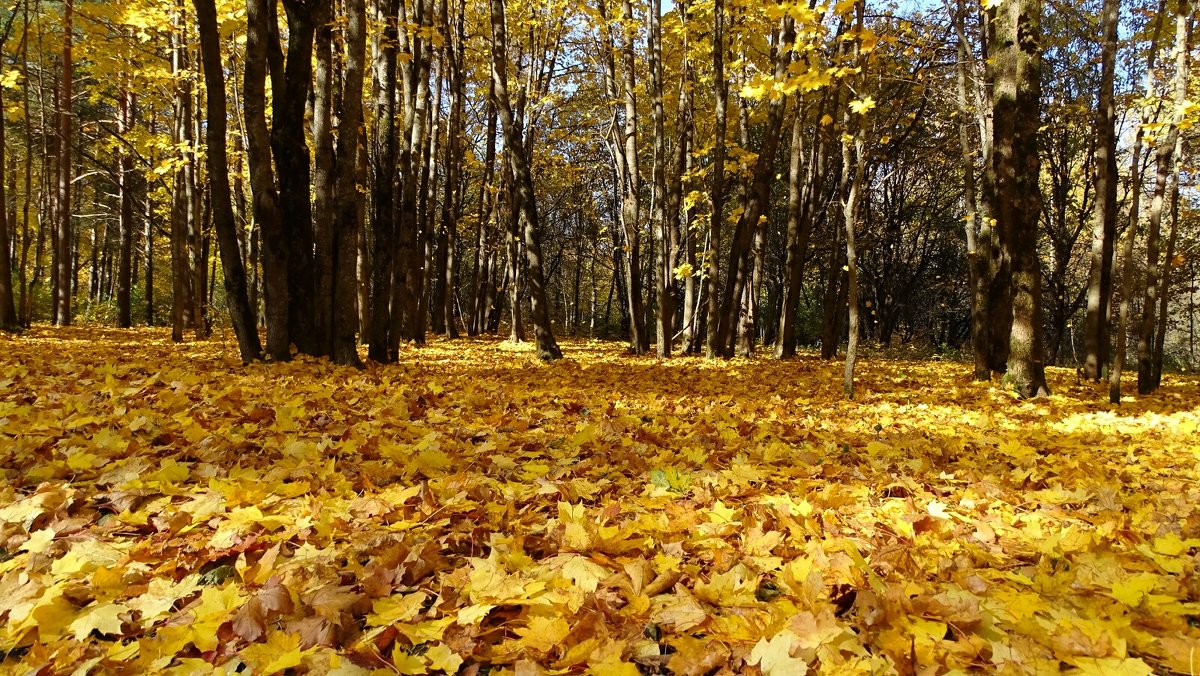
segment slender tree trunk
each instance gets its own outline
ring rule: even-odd
[[[976,178],[976,158],[970,134],[969,82],[974,56],[969,44],[965,28],[966,0],[958,0],[954,20],[957,37],[957,101],[960,118],[959,127],[960,151],[962,155],[964,176],[964,203],[967,213],[965,224],[969,279],[971,294],[971,336],[974,359],[974,378],[978,381],[986,381],[991,379],[989,328],[990,313],[988,288],[990,284],[991,238],[981,242],[980,232],[985,229],[990,233],[992,229],[980,211]]]
[[[190,86],[191,98],[189,102],[191,115],[186,122],[185,145],[188,149],[184,166],[187,195],[187,231],[189,254],[186,263],[191,282],[192,327],[196,338],[201,339],[210,336],[207,297],[208,279],[207,275],[208,245],[208,193],[201,184],[199,163],[202,109],[199,87]],[[187,64],[196,64],[198,75],[198,59],[187,46]]]
[[[22,8],[25,37],[21,45],[21,71],[24,76],[24,84],[22,88],[26,156],[24,160],[24,193],[22,205],[22,250],[19,273],[20,293],[19,321],[21,326],[30,326],[32,318],[32,297],[27,273],[28,253],[31,241],[30,224],[30,208],[33,197],[32,192],[32,172],[34,149],[29,89],[32,84],[30,76],[28,55],[30,22],[29,17],[29,2],[24,2]],[[38,233],[38,249],[34,256],[40,259],[42,228],[39,222]],[[45,167],[45,160],[43,155],[43,171]]]
[[[1110,403],[1119,405],[1121,397],[1121,381],[1127,348],[1127,331],[1134,280],[1134,248],[1140,224],[1140,203],[1142,188],[1141,164],[1144,135],[1143,121],[1139,112],[1134,143],[1131,152],[1129,224],[1126,231],[1122,254],[1121,301],[1119,307],[1115,352],[1109,372],[1109,395]],[[1149,51],[1146,74],[1146,89],[1150,91],[1162,27],[1166,16],[1166,0],[1160,0]]]
[[[1037,257],[1037,233],[1041,207],[1039,188],[1040,164],[1037,136],[1040,118],[1041,38],[1040,24],[1042,11],[1042,0],[1014,0],[997,9],[996,82],[994,92],[994,142],[997,167],[997,218],[1004,234],[1003,241],[1012,265],[1012,297],[1013,319],[1007,377],[1021,398],[1049,395],[1044,369],[1040,266]]]
[[[488,264],[491,258],[488,243],[488,236],[494,208],[493,180],[496,150],[496,114],[494,100],[494,81],[489,80],[489,86],[485,116],[487,121],[485,145],[485,156],[476,223],[475,240],[476,249],[474,266],[472,272],[473,311],[468,331],[468,335],[478,335],[486,330],[486,323],[489,307],[488,299],[492,275],[492,270]]]
[[[183,4],[177,6],[179,13],[177,31],[172,37],[174,44],[171,52],[173,73],[177,80],[175,95],[175,108],[172,122],[173,139],[178,147],[183,147],[185,154],[175,171],[171,210],[171,230],[170,234],[172,293],[172,340],[179,343],[183,340],[185,330],[195,326],[195,298],[193,288],[195,277],[190,271],[191,251],[190,223],[195,217],[193,196],[192,165],[187,156],[192,145],[191,140],[192,99],[191,84],[186,74],[188,63],[185,33],[186,29]]]
[[[249,303],[245,273],[231,200],[226,149],[227,116],[224,72],[220,49],[220,37],[214,0],[194,0],[207,95],[207,164],[213,215],[213,222],[220,249],[225,292],[231,320],[243,363],[261,359],[262,351],[257,332],[254,313]]]
[[[15,231],[15,218],[9,218],[7,207],[7,196],[4,189],[4,181],[0,177],[0,330],[16,330],[19,325],[12,285],[12,240],[16,239],[11,234],[10,228]],[[4,167],[6,163],[5,118],[0,114],[0,167]],[[0,100],[0,112],[4,109],[2,100]]]
[[[804,110],[797,108],[793,119],[789,162],[786,255],[782,303],[777,341],[775,347],[775,356],[780,359],[786,359],[794,356],[796,351],[795,329],[803,276],[803,266],[810,230],[802,226],[801,218],[802,202],[801,182],[803,143]],[[810,222],[802,224],[811,226]]]
[[[621,54],[624,108],[624,129],[622,135],[624,150],[622,216],[621,221],[624,237],[624,251],[623,264],[625,269],[627,302],[630,315],[630,346],[635,354],[643,354],[649,349],[649,336],[646,330],[642,289],[641,238],[639,227],[641,212],[640,197],[641,183],[638,158],[637,138],[636,66],[633,33],[634,18],[631,0],[621,0],[622,41]]]
[[[148,180],[143,176],[142,183],[142,192],[144,196],[144,211],[142,216],[144,224],[144,249],[143,254],[145,259],[143,279],[145,300],[145,320],[147,326],[155,326],[155,293],[154,289],[155,277],[154,246],[154,231],[153,204],[147,184]]]
[[[119,244],[117,286],[118,327],[127,328],[132,324],[131,300],[134,228],[134,210],[133,206],[134,170],[133,158],[128,149],[123,148],[119,151],[117,171],[119,210]],[[118,111],[118,129],[123,137],[131,132],[134,124],[136,101],[133,91],[125,90],[119,94]]]
[[[724,27],[726,19],[725,15],[724,0],[714,0],[713,53],[712,51],[715,95],[715,134],[710,193],[712,206],[706,260],[706,283],[707,303],[705,349],[707,358],[715,358],[722,355],[724,347],[719,344],[717,329],[720,322],[721,305],[718,262],[721,246],[721,237],[725,200],[725,171],[727,123],[728,89],[724,67],[725,49]]]
[[[1160,246],[1161,224],[1167,185],[1174,170],[1175,150],[1187,94],[1188,58],[1190,27],[1193,18],[1190,13],[1190,1],[1179,0],[1176,22],[1174,99],[1167,135],[1159,141],[1156,162],[1156,181],[1148,218],[1147,264],[1142,315],[1138,339],[1138,394],[1148,394],[1158,388],[1154,376],[1153,354],[1156,316],[1160,290]]]
[[[651,78],[652,114],[654,133],[654,151],[652,173],[652,220],[655,230],[656,259],[655,264],[656,304],[656,353],[659,358],[669,357],[671,353],[675,313],[674,302],[674,289],[671,279],[671,227],[667,218],[678,219],[676,214],[667,212],[664,203],[666,196],[666,151],[664,123],[662,53],[661,0],[651,0],[649,11],[650,33],[648,38],[649,66]],[[678,199],[674,207],[678,209]]]
[[[843,212],[846,241],[846,258],[848,306],[848,341],[843,374],[843,392],[848,399],[854,399],[854,376],[860,333],[858,275],[857,253],[855,236],[859,218],[861,196],[866,168],[866,145],[865,138],[867,124],[863,117],[869,113],[861,113],[856,121],[849,105],[843,111],[842,163],[844,180],[847,184]],[[864,67],[861,40],[864,22],[865,0],[858,0],[856,7],[856,36],[853,47],[854,59],[858,73],[855,77],[857,90],[861,90],[864,78],[861,71]],[[846,138],[851,129],[855,130],[852,138]]]
[[[428,133],[426,123],[428,119],[430,50],[420,34],[431,29],[429,0],[414,0],[413,15],[409,18],[404,1],[400,3],[400,22],[416,28],[399,31],[400,49],[407,56],[402,73],[404,105],[404,116],[399,149],[399,167],[401,179],[396,245],[389,352],[396,352],[401,340],[424,344],[425,318],[420,315],[421,299],[424,292],[424,238],[419,210],[421,179],[424,169],[423,162]]]
[[[736,333],[735,329],[741,315],[742,298],[747,286],[752,286],[752,249],[755,231],[760,227],[760,217],[764,216],[769,206],[771,182],[775,174],[775,162],[782,124],[786,115],[787,101],[786,97],[771,99],[762,135],[762,146],[755,164],[752,181],[748,187],[742,213],[736,226],[728,257],[727,282],[722,292],[720,317],[715,327],[710,324],[709,330],[717,332],[716,345],[721,356],[732,356]],[[793,19],[784,17],[772,46],[775,79],[780,82],[785,78],[791,59],[792,45],[795,35]]]
[[[466,46],[465,27],[465,0],[460,0],[452,21],[446,21],[446,27],[449,34],[453,28],[453,38],[448,40],[446,50],[451,101],[448,121],[445,160],[446,174],[441,217],[441,228],[445,235],[444,243],[445,259],[443,284],[445,289],[443,296],[446,338],[452,339],[459,338],[458,325],[456,321],[457,235],[459,216],[461,212],[462,188],[459,172],[461,165],[459,160],[460,140],[465,124],[463,111],[465,94],[462,51]]]
[[[515,193],[511,162],[506,165],[507,206],[507,217],[506,278],[508,282],[508,291],[510,311],[510,343],[522,343],[525,339],[523,317],[520,293],[520,253],[521,241],[519,196]],[[504,158],[507,162],[507,149]]]
[[[53,265],[55,282],[55,291],[53,301],[53,323],[60,326],[70,325],[72,321],[72,291],[76,277],[72,257],[73,230],[71,217],[72,207],[71,197],[74,172],[72,152],[73,115],[72,111],[73,87],[73,24],[74,0],[63,0],[63,41],[61,74],[58,95],[58,176],[54,257]]]
[[[842,239],[844,228],[832,223],[830,223],[833,239],[828,261],[827,273],[822,305],[821,357],[825,360],[836,358],[840,341],[841,329],[839,319],[842,315],[843,301],[845,294],[842,282],[844,271],[842,267],[842,258],[845,252]],[[843,194],[839,188],[837,202],[838,209],[844,208]]]
[[[492,32],[492,71],[499,115],[505,139],[505,144],[514,179],[513,192],[518,196],[526,250],[532,315],[539,358],[549,361],[561,358],[562,354],[555,339],[549,316],[542,265],[542,255],[539,236],[538,215],[532,176],[521,135],[513,116],[509,99],[507,73],[507,38],[504,0],[490,0],[490,13]]]
[[[1181,134],[1176,137],[1174,153],[1176,159],[1173,173],[1170,201],[1171,223],[1160,283],[1158,320],[1152,358],[1152,382],[1155,388],[1161,385],[1166,333],[1168,326],[1171,273],[1173,269],[1179,231],[1180,173],[1180,164],[1179,159],[1183,153],[1183,140]]]
[[[1116,148],[1116,111],[1114,93],[1120,7],[1120,0],[1104,0],[1102,14],[1103,41],[1100,90],[1095,119],[1097,133],[1095,159],[1096,206],[1093,229],[1084,340],[1085,348],[1084,377],[1098,383],[1102,376],[1102,369],[1107,360],[1110,339],[1108,318],[1112,292],[1112,270],[1118,211],[1117,188],[1118,182]]]

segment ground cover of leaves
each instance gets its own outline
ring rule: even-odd
[[[495,340],[433,341],[425,349],[404,348],[401,363],[355,371],[312,360],[240,366],[227,339],[171,345],[162,330],[41,329],[0,339],[0,669],[12,673],[281,672],[322,673],[806,673],[1195,673],[1200,665],[1200,442],[1200,381],[1169,375],[1160,393],[1110,407],[1101,389],[1077,383],[1073,372],[1051,369],[1052,398],[1020,403],[997,386],[969,383],[963,363],[868,360],[860,365],[859,402],[842,400],[838,364],[807,356],[793,361],[630,358],[617,343],[565,341],[566,359],[551,366]]]

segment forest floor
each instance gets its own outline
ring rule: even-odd
[[[840,364],[805,355],[795,361],[630,357],[620,344],[564,340],[565,360],[551,365],[497,340],[473,339],[403,349],[401,363],[357,371],[311,360],[241,366],[230,338],[172,345],[165,330],[37,329],[0,340],[0,673],[106,673],[223,671],[338,673],[714,673],[942,673],[948,670],[1023,673],[1143,674],[1200,670],[1200,379],[1168,375],[1160,392],[1110,407],[1105,387],[1079,384],[1070,370],[1050,369],[1051,398],[1021,403],[996,385],[971,383],[964,363],[860,360],[857,402],[841,397]]]

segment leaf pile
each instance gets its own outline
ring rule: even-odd
[[[359,372],[301,358],[289,364],[239,366],[232,346],[219,340],[172,346],[160,330],[37,329],[0,346],[0,671],[99,673],[249,671],[328,673],[574,673],[940,673],[946,671],[1106,673],[1194,672],[1200,664],[1200,447],[1197,379],[1169,377],[1161,393],[1114,408],[1064,370],[1050,370],[1055,398],[1020,403],[996,386],[969,383],[962,364],[872,360],[861,366],[858,402],[842,401],[838,364],[805,357],[795,361],[634,358],[612,343],[566,342],[567,359],[547,367],[527,353],[490,340],[444,342],[404,351],[400,363]]]

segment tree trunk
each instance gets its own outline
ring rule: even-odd
[[[662,57],[661,0],[652,0],[650,4],[649,67],[651,76],[652,110],[654,133],[654,152],[652,174],[652,221],[655,227],[656,249],[655,272],[656,294],[656,353],[659,358],[669,357],[671,353],[675,313],[674,302],[674,287],[671,281],[671,242],[669,218],[676,219],[677,215],[666,211],[664,203],[666,196],[666,177],[665,173],[666,155],[664,121]],[[674,207],[678,208],[677,198]]]
[[[269,37],[266,47],[272,82],[272,122],[270,141],[275,163],[280,219],[287,248],[286,260],[288,288],[288,333],[299,351],[305,354],[321,355],[320,337],[314,327],[314,238],[310,180],[311,176],[310,156],[305,135],[305,108],[313,85],[313,55],[316,18],[323,3],[300,0],[283,0],[283,5],[287,20],[288,35],[285,61],[280,51],[277,17],[268,21]]]
[[[0,330],[16,331],[19,324],[12,284],[12,242],[15,238],[11,233],[15,228],[15,218],[8,218],[7,199],[4,188],[4,182],[0,176]],[[5,127],[7,122],[0,114],[0,167],[4,167],[6,163]],[[0,111],[4,111],[3,102],[0,99]],[[0,40],[0,47],[4,44]]]
[[[1040,264],[1037,257],[1037,237],[1041,203],[1039,188],[1040,162],[1037,137],[1040,117],[1041,31],[1042,0],[1014,0],[998,8],[996,23],[996,77],[994,91],[994,149],[996,164],[997,221],[1003,234],[1002,241],[1012,268],[1012,324],[1007,377],[1021,398],[1049,395],[1043,362]]]
[[[1104,0],[1102,14],[1103,41],[1100,90],[1095,118],[1096,129],[1095,178],[1097,207],[1095,211],[1091,252],[1084,339],[1085,345],[1084,377],[1097,383],[1101,379],[1103,366],[1107,361],[1110,340],[1109,331],[1109,320],[1112,289],[1112,270],[1118,211],[1117,193],[1119,177],[1117,172],[1116,115],[1114,92],[1120,6],[1120,0]]]
[[[784,271],[783,295],[778,334],[775,347],[775,356],[779,359],[786,359],[794,356],[796,351],[795,329],[803,276],[804,259],[811,230],[811,221],[801,222],[802,203],[801,182],[803,147],[804,110],[798,108],[793,119],[789,160],[786,257]]]
[[[356,330],[358,319],[355,308],[357,288],[358,231],[362,227],[357,186],[359,138],[363,117],[362,97],[366,56],[367,19],[364,0],[344,0],[347,21],[345,34],[346,52],[343,75],[342,115],[339,124],[337,145],[332,253],[332,295],[333,305],[330,355],[335,363],[360,367],[361,363],[357,351]]]
[[[396,123],[397,49],[398,38],[397,17],[398,0],[380,0],[376,18],[384,23],[383,33],[377,40],[375,65],[375,127],[373,143],[373,188],[371,192],[371,220],[374,244],[371,274],[370,325],[367,339],[369,359],[381,363],[394,360],[395,355],[389,348],[391,344],[392,313],[399,310],[390,306],[394,285],[400,282],[396,269],[397,236],[395,225],[395,207],[398,142]]]
[[[55,284],[55,291],[53,299],[53,323],[61,327],[72,323],[72,291],[76,277],[73,262],[72,242],[73,238],[71,195],[74,172],[72,157],[72,142],[73,122],[72,118],[73,78],[73,20],[74,0],[63,0],[63,42],[61,74],[58,95],[58,155],[57,159],[58,177],[53,265]]]
[[[274,19],[267,0],[247,0],[247,30],[243,101],[247,132],[247,154],[255,218],[259,225],[262,239],[263,290],[267,336],[266,351],[272,360],[283,361],[290,359],[288,262],[288,241],[278,204],[279,199],[271,157],[271,136],[266,123],[265,79],[267,72],[268,41],[271,33],[270,24]]]
[[[490,13],[492,32],[492,76],[494,81],[498,112],[505,139],[505,144],[514,179],[513,191],[518,197],[526,251],[531,302],[531,313],[536,337],[538,357],[547,361],[559,359],[562,355],[555,339],[549,317],[541,259],[537,208],[532,177],[520,131],[517,127],[512,113],[508,91],[507,70],[507,39],[504,0],[490,0]]]
[[[224,73],[220,49],[220,37],[214,0],[194,0],[207,96],[207,164],[213,214],[213,223],[220,249],[224,286],[232,324],[243,363],[261,359],[262,351],[256,328],[254,313],[249,303],[245,274],[231,199],[226,148],[227,115]]]
[[[451,98],[445,152],[446,173],[441,216],[441,229],[444,234],[443,247],[445,254],[442,284],[445,290],[442,296],[446,338],[453,339],[459,338],[458,325],[456,321],[457,234],[462,198],[462,188],[460,176],[460,139],[465,125],[464,112],[465,87],[463,68],[463,50],[466,44],[465,29],[465,0],[460,1],[452,22],[448,19],[445,23],[448,35],[453,28],[453,37],[448,39],[445,53]]]
[[[848,399],[854,399],[854,375],[860,334],[859,325],[859,301],[857,253],[855,236],[859,218],[860,203],[866,167],[866,124],[863,117],[870,112],[859,113],[857,121],[848,105],[843,112],[842,160],[843,181],[847,183],[843,212],[846,241],[848,312],[848,341],[843,374],[843,392]],[[858,73],[855,77],[856,89],[861,90],[865,78],[862,73],[863,65],[861,41],[866,0],[858,0],[856,7],[856,36],[853,47],[854,59]],[[855,129],[852,139],[847,137],[851,129]]]
[[[333,119],[335,103],[334,81],[336,77],[333,52],[333,3],[328,1],[318,2],[313,18],[316,26],[314,33],[315,68],[313,81],[312,136],[314,143],[312,225],[315,252],[312,257],[313,301],[312,329],[316,337],[311,346],[315,355],[328,356],[332,347],[333,316],[336,309],[334,294],[334,204],[335,196]]]
[[[783,119],[786,115],[787,97],[780,96],[772,99],[768,105],[768,113],[762,134],[762,146],[755,162],[752,182],[747,188],[747,194],[742,213],[735,228],[728,258],[727,280],[722,292],[721,309],[717,325],[708,328],[716,331],[716,348],[721,356],[732,356],[736,335],[735,328],[741,314],[742,296],[747,286],[752,286],[752,248],[755,231],[760,227],[759,221],[769,207],[771,182],[775,174],[775,161]],[[791,59],[792,45],[795,35],[793,19],[784,17],[772,46],[775,81],[784,81]]]
[[[988,302],[993,242],[980,236],[984,231],[991,233],[992,227],[981,213],[977,194],[976,161],[970,133],[968,81],[971,75],[969,64],[973,64],[974,55],[969,45],[965,28],[966,0],[958,0],[954,20],[957,37],[957,101],[960,118],[959,125],[959,136],[964,172],[964,202],[967,213],[965,225],[971,302],[971,334],[975,381],[986,381],[991,379],[989,329],[990,315]]]
[[[1122,254],[1121,302],[1119,306],[1115,351],[1109,373],[1109,395],[1110,403],[1119,405],[1121,397],[1121,379],[1126,355],[1128,322],[1133,290],[1134,263],[1133,254],[1140,223],[1140,201],[1142,189],[1142,178],[1141,169],[1144,132],[1143,120],[1139,112],[1134,143],[1131,152],[1129,224],[1126,231]],[[1148,93],[1152,86],[1152,75],[1157,56],[1162,27],[1166,16],[1166,0],[1160,0],[1153,30],[1146,70],[1146,87]]]
[[[1179,231],[1180,175],[1180,158],[1183,152],[1182,141],[1182,133],[1176,137],[1174,153],[1176,159],[1172,179],[1172,186],[1170,200],[1171,223],[1160,283],[1158,321],[1152,356],[1152,382],[1155,389],[1161,385],[1166,333],[1168,326],[1171,273],[1176,255],[1176,250]]]
[[[724,28],[725,22],[724,0],[714,0],[713,53],[712,51],[715,95],[715,134],[710,193],[712,204],[708,248],[705,253],[707,264],[706,292],[707,296],[705,350],[707,358],[715,358],[722,355],[723,347],[719,344],[717,329],[720,322],[721,305],[718,261],[721,245],[721,233],[724,216],[725,190],[725,170],[727,123],[728,89],[724,68],[725,48]]]
[[[120,328],[129,328],[132,323],[131,297],[134,229],[135,225],[133,204],[134,172],[133,156],[127,148],[121,148],[119,152],[117,177],[119,201],[119,244],[117,282],[117,304],[118,312],[117,323]],[[120,93],[118,109],[118,130],[123,137],[131,132],[134,124],[136,101],[133,91],[125,90]]]
[[[189,179],[191,165],[186,156],[180,158],[175,172],[172,196],[170,244],[171,252],[172,302],[172,340],[180,343],[183,339],[185,330],[194,326],[194,277],[190,271],[190,253],[189,218],[194,216],[191,185]],[[172,50],[172,70],[178,80],[175,96],[175,107],[173,123],[173,139],[178,147],[190,147],[189,137],[191,128],[191,85],[184,72],[188,66],[183,11],[180,5],[178,34],[173,36],[175,43]]]
[[[1174,99],[1167,135],[1160,139],[1156,159],[1156,181],[1149,213],[1147,247],[1147,264],[1142,315],[1138,339],[1138,394],[1148,394],[1158,388],[1154,376],[1153,354],[1156,314],[1160,289],[1160,262],[1159,255],[1162,216],[1165,200],[1167,183],[1175,169],[1175,145],[1180,133],[1180,126],[1187,93],[1188,57],[1191,18],[1189,0],[1180,0],[1177,11],[1176,24]]]
[[[474,266],[472,272],[472,291],[473,297],[471,322],[468,327],[468,335],[477,335],[485,331],[489,305],[489,291],[493,272],[489,264],[491,253],[489,249],[489,233],[494,207],[493,181],[496,149],[496,114],[494,100],[494,81],[489,80],[489,87],[485,117],[487,121],[485,144],[485,154],[476,223],[475,240],[476,249]]]

